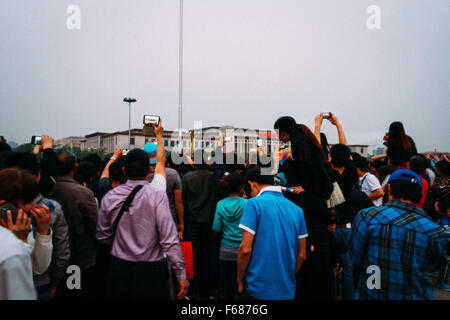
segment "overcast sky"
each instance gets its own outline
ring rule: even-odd
[[[343,124],[349,143],[381,146],[383,134],[392,121],[401,120],[421,151],[439,150],[450,151],[449,130],[450,82],[450,2],[446,0],[314,0],[184,0],[184,128],[194,128],[194,120],[202,120],[204,126],[223,125],[256,128],[271,128],[278,116],[289,115],[312,128],[315,114],[324,111],[335,112]],[[165,129],[175,129],[177,125],[178,93],[178,52],[179,0],[57,0],[0,0],[0,135],[19,143],[29,142],[31,136],[46,133],[56,138],[102,131],[128,130],[128,106],[121,100],[126,96],[134,97],[139,101],[132,106],[132,127],[142,127],[142,114],[161,115]],[[381,10],[381,30],[369,30],[366,25],[368,5],[377,4]],[[81,10],[81,30],[69,30],[66,25],[69,14],[65,12],[70,5],[78,5]],[[324,123],[324,130],[330,142],[337,142],[337,135],[329,123]]]

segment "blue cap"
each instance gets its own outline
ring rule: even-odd
[[[388,183],[392,181],[405,181],[419,185],[422,189],[422,180],[418,174],[411,170],[407,169],[401,169],[394,171],[390,176]]]
[[[147,153],[148,157],[149,155],[150,165],[152,165],[156,164],[157,161],[156,160],[157,144],[153,142],[149,142],[145,144],[143,150]]]

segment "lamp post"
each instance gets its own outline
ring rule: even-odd
[[[181,139],[182,119],[182,88],[183,66],[183,0],[180,0],[180,15],[179,36],[179,100],[178,117],[179,139],[179,143],[181,143]]]
[[[131,103],[136,102],[137,100],[133,98],[126,98],[126,96],[123,100],[123,101],[128,103],[129,105],[129,135],[128,144],[128,148],[130,148],[131,132]]]

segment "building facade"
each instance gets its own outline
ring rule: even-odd
[[[72,136],[70,137],[64,138],[55,140],[55,142],[54,144],[56,148],[61,148],[65,146],[69,146],[71,148],[80,148],[81,150],[84,140],[87,138],[83,137]]]

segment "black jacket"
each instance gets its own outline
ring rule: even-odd
[[[40,163],[40,179],[39,183],[41,194],[45,197],[47,197],[49,193],[55,184],[56,182],[57,171],[56,170],[56,164],[57,158],[55,153],[53,149],[48,148],[42,151],[43,158]]]
[[[299,127],[293,131],[290,136],[292,155],[298,178],[298,182],[304,189],[312,192],[324,200],[328,200],[333,192],[333,177],[330,166],[325,160],[322,154],[308,139]]]

